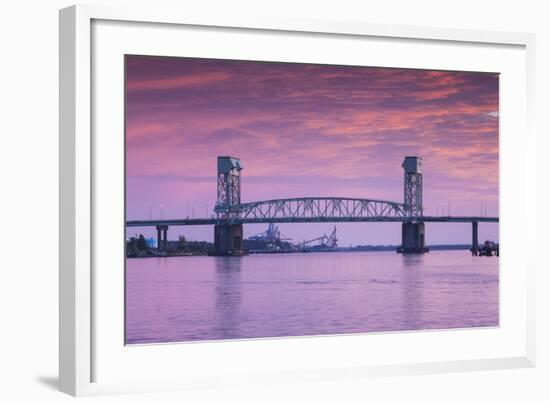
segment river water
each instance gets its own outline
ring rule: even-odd
[[[435,251],[422,255],[403,255],[392,252],[346,252],[255,255],[244,257],[180,257],[128,259],[126,269],[126,344],[136,344],[183,341],[251,338],[408,330],[499,326],[498,302],[498,257],[472,257],[468,251],[456,251]]]

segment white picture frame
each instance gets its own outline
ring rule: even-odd
[[[97,359],[99,348],[105,354],[104,341],[97,345],[96,324],[104,318],[94,305],[94,290],[103,283],[93,271],[99,256],[94,253],[94,234],[97,230],[96,171],[102,158],[97,156],[102,148],[93,139],[93,89],[94,48],[104,42],[93,42],[93,25],[99,21],[153,24],[161,24],[165,27],[187,26],[222,29],[283,33],[294,36],[303,33],[315,36],[349,38],[383,38],[388,41],[407,40],[435,43],[439,46],[458,44],[465,47],[488,46],[518,49],[519,68],[526,74],[518,88],[525,96],[518,100],[526,109],[517,122],[524,128],[521,137],[522,145],[514,146],[513,137],[506,137],[506,146],[517,149],[501,161],[501,171],[512,171],[506,167],[518,159],[521,165],[506,177],[523,183],[524,193],[515,195],[501,191],[501,196],[519,196],[516,205],[535,195],[535,134],[533,128],[534,96],[534,35],[521,33],[491,32],[406,26],[375,25],[364,22],[299,20],[288,18],[261,18],[250,16],[237,20],[185,14],[185,10],[168,11],[154,8],[113,8],[106,6],[79,5],[60,10],[60,328],[60,390],[74,396],[110,393],[223,386],[233,377],[221,370],[211,377],[198,370],[182,379],[175,377],[132,380],[131,376],[118,378],[111,374],[107,380],[99,380]],[[536,260],[533,252],[526,252],[518,268],[525,276],[514,278],[522,308],[516,312],[521,319],[520,333],[514,336],[516,348],[510,352],[498,351],[474,354],[467,358],[432,361],[417,360],[413,355],[405,362],[363,362],[359,359],[331,363],[331,347],[341,347],[344,341],[363,347],[362,341],[374,342],[386,335],[364,337],[356,336],[315,337],[308,339],[225,342],[210,345],[209,357],[215,358],[217,351],[225,354],[261,352],[275,343],[316,352],[327,348],[327,362],[317,368],[304,365],[294,369],[290,361],[280,360],[270,369],[261,370],[241,380],[276,383],[280,382],[409,374],[535,366],[534,275]],[[510,218],[505,234],[513,227],[526,233],[524,240],[527,248],[534,232],[535,209],[531,206],[516,218]],[[437,342],[443,336],[451,338],[453,333],[432,332],[421,334],[425,341]],[[165,345],[163,350],[155,349],[157,362],[168,357],[166,350],[172,345]],[[474,342],[480,334],[472,330],[460,332]],[[186,344],[189,355],[199,355],[197,346]],[[142,347],[131,360],[135,363],[148,348]],[[511,251],[502,253],[502,259],[515,260]],[[495,330],[487,335],[487,342],[498,337]],[[507,217],[505,207],[502,211],[502,220]],[[120,315],[113,315],[111,319],[120,319]],[[275,352],[273,346],[268,352]]]

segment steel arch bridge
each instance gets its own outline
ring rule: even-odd
[[[299,198],[277,199],[246,203],[242,203],[227,210],[223,208],[215,209],[219,213],[229,212],[228,220],[241,222],[262,221],[293,222],[347,221],[382,221],[403,220],[405,213],[403,204],[389,201],[368,199],[332,197],[305,197]]]
[[[196,218],[126,221],[126,227],[156,226],[158,248],[163,252],[166,248],[168,226],[214,225],[214,250],[212,254],[216,256],[239,255],[247,254],[247,250],[243,248],[243,224],[264,223],[303,223],[326,222],[402,222],[402,240],[401,251],[408,253],[426,253],[424,222],[472,223],[472,253],[479,249],[477,238],[477,226],[479,222],[499,222],[499,217],[477,216],[424,216],[422,200],[423,192],[422,169],[422,158],[415,156],[406,156],[401,166],[404,172],[404,203],[382,200],[340,197],[306,197],[265,200],[245,203],[241,203],[241,174],[243,167],[239,158],[228,156],[217,156],[217,199],[214,211],[216,215],[209,218]]]

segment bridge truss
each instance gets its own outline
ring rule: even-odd
[[[405,216],[404,205],[399,203],[379,200],[347,198],[321,197],[317,198],[295,198],[270,200],[239,204],[235,219],[242,222],[259,220],[264,221],[295,222],[336,221],[401,220]]]

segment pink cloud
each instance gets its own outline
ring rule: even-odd
[[[128,215],[140,218],[149,202],[168,204],[174,216],[184,213],[188,201],[202,209],[215,200],[215,168],[217,155],[228,154],[240,157],[244,165],[243,201],[308,195],[369,197],[400,201],[402,197],[402,158],[407,155],[419,155],[425,158],[425,206],[435,209],[436,204],[453,200],[455,212],[465,214],[478,209],[480,201],[490,203],[493,210],[498,210],[498,76],[494,74],[305,65],[190,59],[170,59],[169,64],[156,57],[153,63],[145,58],[128,63],[127,130]]]
[[[174,89],[211,84],[228,79],[231,76],[228,74],[216,72],[207,73],[190,76],[180,76],[172,78],[147,80],[141,81],[128,81],[126,87],[128,91],[141,90],[153,90]]]

